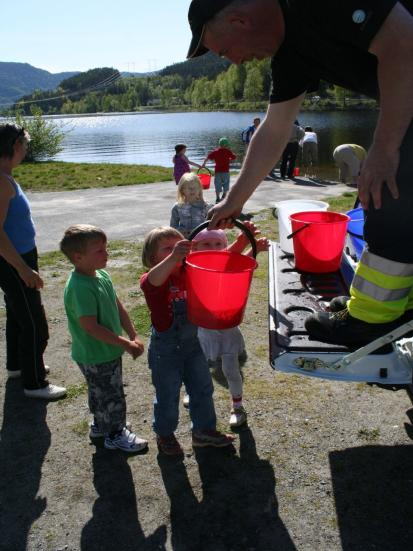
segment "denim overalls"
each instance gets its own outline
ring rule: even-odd
[[[186,310],[186,301],[176,297],[171,303],[174,315],[171,327],[165,331],[159,332],[153,327],[149,346],[148,359],[152,375],[152,382],[155,388],[154,412],[153,429],[158,436],[166,437],[175,432],[178,424],[180,390],[183,382],[190,397],[190,404],[189,408],[193,432],[216,429],[216,418],[213,400],[213,386],[207,362],[200,346],[197,335],[197,327],[188,321]]]

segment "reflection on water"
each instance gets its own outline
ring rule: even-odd
[[[64,150],[56,156],[56,160],[76,162],[96,162],[154,164],[171,167],[175,144],[182,142],[188,145],[188,155],[191,160],[202,161],[208,151],[216,147],[219,138],[225,136],[229,138],[232,148],[242,160],[245,148],[241,141],[241,130],[250,124],[255,116],[263,117],[265,113],[208,112],[206,113],[167,113],[135,114],[65,118],[54,121],[71,131],[67,133],[63,144]],[[333,166],[332,152],[337,145],[344,143],[356,143],[368,147],[372,138],[377,112],[324,112],[322,113],[300,113],[299,121],[302,126],[310,125],[318,133],[319,141],[320,163],[325,169]]]

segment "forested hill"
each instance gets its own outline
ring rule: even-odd
[[[253,60],[241,65],[232,64],[212,54],[208,54],[199,58],[180,63],[167,67],[159,73],[141,77],[133,76],[124,76],[116,69],[107,67],[91,70],[62,81],[57,88],[47,91],[38,91],[19,100],[7,114],[11,115],[17,110],[26,115],[39,108],[45,114],[74,114],[124,112],[130,112],[149,109],[198,110],[249,110],[266,109],[271,85],[270,70],[270,59]],[[364,108],[365,103],[347,90],[322,82],[316,96],[309,96],[309,108],[344,108],[355,106]]]
[[[51,73],[45,70],[39,69],[27,63],[7,62],[0,62],[0,103],[7,103],[12,102],[24,95],[32,93],[35,89],[42,90],[49,90],[57,87],[61,81],[78,73],[75,72]]]
[[[188,77],[197,78],[202,77],[215,78],[220,73],[228,69],[230,62],[210,52],[202,56],[165,67],[159,74],[162,76],[175,75],[179,75],[184,78]]]

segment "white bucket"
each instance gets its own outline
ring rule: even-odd
[[[292,233],[291,222],[288,216],[294,213],[308,211],[326,211],[330,205],[326,202],[314,200],[286,200],[275,203],[278,215],[279,237],[280,246],[283,251],[289,254],[294,254],[293,243],[292,239],[287,239],[287,236]]]

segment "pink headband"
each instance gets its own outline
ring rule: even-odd
[[[193,238],[193,242],[197,242],[210,239],[217,239],[221,241],[227,246],[228,243],[226,235],[224,231],[220,229],[214,230],[210,230],[204,229]]]

